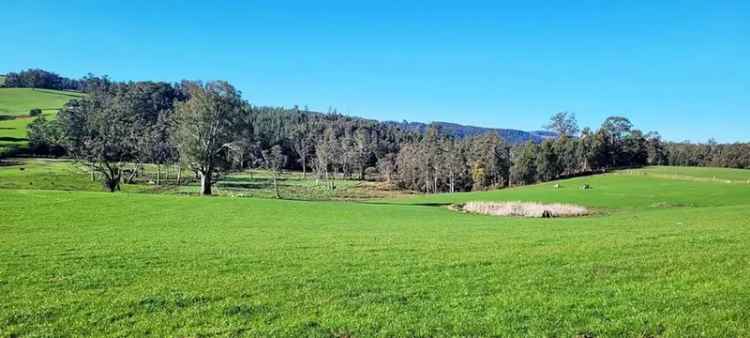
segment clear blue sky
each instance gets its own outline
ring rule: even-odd
[[[711,137],[721,141],[750,141],[750,1],[515,1],[511,2],[431,1],[305,1],[295,2],[273,1],[25,1],[3,0],[0,9],[4,33],[0,49],[0,73],[38,66],[74,78],[90,72],[120,80],[225,79],[236,85],[253,104],[291,106],[295,104],[321,110],[332,107],[349,114],[378,119],[422,121],[445,121],[484,126],[538,130],[555,111],[575,111],[582,126],[597,127],[606,116],[620,114],[629,117],[641,130],[659,130],[666,139],[704,141]]]

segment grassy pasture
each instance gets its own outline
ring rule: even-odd
[[[708,181],[727,183],[741,183],[750,184],[750,170],[746,169],[713,168],[695,167],[677,167],[659,166],[623,172],[627,174],[642,175],[648,175],[662,178],[673,179]]]
[[[92,182],[86,168],[65,159],[12,158],[0,166],[0,189],[51,190],[78,191],[102,191],[103,187],[98,181]],[[280,193],[283,199],[306,200],[364,200],[376,198],[404,196],[405,193],[387,189],[383,184],[341,179],[336,181],[336,191],[327,190],[322,182],[318,183],[311,177],[303,178],[300,172],[283,172],[278,179]],[[246,170],[242,172],[234,172],[219,178],[213,193],[220,196],[268,198],[276,198],[270,172],[263,170]],[[134,184],[121,184],[122,190],[128,192],[149,192],[196,195],[200,192],[198,182],[187,169],[182,169],[182,185],[176,187],[175,182],[177,168],[161,166],[161,186],[155,185],[157,167],[152,164],[145,164],[145,176],[139,176]]]
[[[34,108],[40,108],[47,119],[54,119],[56,112],[67,102],[72,98],[81,97],[80,93],[65,91],[61,91],[42,89],[20,88],[0,88],[0,153],[3,147],[22,147],[26,145],[27,139],[27,135],[26,126],[34,120],[28,116],[29,111]]]
[[[696,207],[709,207],[730,205],[749,204],[750,184],[745,183],[727,184],[719,181],[703,180],[698,181],[681,179],[666,178],[658,176],[615,172],[608,174],[576,178],[528,186],[484,192],[426,195],[416,195],[406,198],[388,200],[393,203],[432,205],[463,203],[471,201],[521,201],[550,203],[561,202],[575,204],[611,212],[634,212],[631,210]],[[590,190],[582,190],[581,187],[588,183]],[[697,168],[698,174],[702,173],[702,168]],[[557,183],[561,188],[554,188]],[[735,175],[732,171],[728,175]],[[719,171],[724,169],[713,169]]]
[[[499,191],[352,202],[290,201],[252,198],[203,198],[174,195],[0,189],[0,336],[82,336],[357,336],[750,336],[750,245],[750,185],[703,182],[629,174],[610,174],[562,181],[560,190],[548,184]],[[468,200],[526,200],[583,204],[607,211],[583,218],[543,219],[507,218],[457,213],[439,205]],[[589,191],[576,188],[584,181],[593,187]],[[0,175],[0,182],[18,179]]]
[[[29,110],[36,108],[42,109],[44,111],[55,111],[61,108],[70,99],[79,97],[83,95],[77,92],[42,89],[20,88],[0,88],[0,114],[5,115],[28,115]]]
[[[42,89],[20,88],[0,88],[0,115],[24,116],[28,114],[30,109],[38,108],[44,111],[56,111],[62,107],[66,102],[73,98],[80,97],[82,94],[76,92]]]
[[[0,120],[0,147],[4,144],[24,144],[27,140],[27,125],[33,121],[33,118],[24,116],[22,117],[18,116],[7,120]],[[47,118],[54,115],[54,113],[45,113]]]
[[[92,181],[86,169],[73,164],[70,160],[58,159],[37,159],[11,158],[0,165],[0,189],[50,190],[73,191],[102,191],[104,186],[98,181]],[[122,184],[122,190],[126,192],[139,192],[156,191],[157,187],[148,185]]]

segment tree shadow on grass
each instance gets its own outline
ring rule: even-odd
[[[253,179],[241,177],[234,177],[230,178],[226,177],[216,183],[219,187],[254,190],[273,189],[273,179],[269,178],[253,178]],[[305,188],[299,185],[291,184],[282,178],[277,179],[277,183],[280,188]]]
[[[29,141],[25,138],[7,137],[6,137],[0,137],[0,141],[13,142],[20,142]]]
[[[0,167],[11,166],[15,166],[22,165],[23,163],[19,161],[5,159],[5,160],[0,161]]]
[[[363,204],[376,205],[401,206],[412,206],[435,207],[441,207],[450,206],[455,203],[441,202],[425,202],[403,203],[397,203],[381,201],[369,200],[352,200],[347,202]]]

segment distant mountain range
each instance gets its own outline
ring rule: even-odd
[[[459,138],[469,137],[484,134],[490,132],[495,133],[501,137],[507,142],[513,144],[524,143],[530,141],[538,143],[548,139],[557,137],[557,133],[546,131],[525,131],[513,129],[490,128],[464,125],[454,123],[442,122],[438,122],[428,123],[403,121],[403,122],[388,121],[384,123],[395,125],[405,130],[422,133],[426,132],[430,125],[437,125],[443,133]]]

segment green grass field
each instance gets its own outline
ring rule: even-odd
[[[81,97],[80,93],[65,91],[59,91],[43,89],[19,88],[0,88],[0,153],[4,147],[24,147],[27,143],[27,135],[26,126],[34,120],[28,116],[30,110],[36,108],[42,109],[44,115],[49,119],[53,119],[57,111],[67,102],[72,98]]]
[[[582,177],[528,186],[485,192],[476,192],[449,194],[417,195],[409,198],[395,200],[391,202],[398,203],[433,205],[496,200],[546,202],[563,202],[577,204],[602,210],[615,211],[626,211],[650,209],[689,207],[708,207],[741,204],[750,204],[750,200],[746,200],[750,191],[750,184],[745,182],[728,184],[724,181],[696,180],[647,174],[652,171],[659,172],[666,170],[657,167],[637,171],[637,174],[629,171],[624,171],[601,175]],[[695,176],[704,172],[703,168],[696,168],[695,173],[689,168],[682,168],[682,172],[687,172]],[[582,185],[589,185],[592,189],[582,190]],[[727,170],[727,176],[735,173],[731,170]],[[726,169],[712,169],[719,172]],[[559,188],[554,187],[559,183]]]
[[[97,181],[92,183],[86,167],[65,159],[49,159],[13,158],[0,165],[0,189],[49,190],[80,191],[103,191],[103,186]],[[335,192],[328,190],[322,183],[318,184],[311,177],[303,178],[300,172],[285,172],[278,178],[280,195],[284,199],[307,200],[366,200],[376,198],[404,196],[403,192],[384,189],[382,183],[337,179]],[[221,196],[268,198],[276,198],[272,183],[272,175],[264,170],[247,170],[242,172],[234,172],[220,178],[215,185],[214,194]],[[175,186],[176,168],[163,166],[161,170],[161,186],[155,185],[156,165],[146,164],[144,170],[147,177],[141,176],[132,184],[121,184],[122,190],[128,192],[148,192],[178,194],[198,195],[199,187],[197,179],[191,177],[193,173],[183,168],[182,173],[182,185]]]
[[[715,182],[713,176],[742,179],[746,172],[679,168],[679,178],[660,176],[673,168],[655,168],[561,181],[559,190],[552,183],[490,192],[376,199],[365,202],[329,201],[291,201],[257,198],[199,197],[170,194],[111,193],[16,189],[25,183],[17,168],[0,166],[0,336],[317,336],[321,337],[420,336],[603,336],[681,337],[690,336],[750,337],[750,184]],[[601,211],[583,218],[544,219],[505,218],[457,213],[441,205],[469,200],[516,200],[578,203]],[[694,181],[682,176],[709,177],[711,181]],[[590,191],[577,188],[584,183],[591,185]],[[244,178],[251,185],[256,178]]]
[[[711,168],[691,167],[650,167],[645,169],[626,171],[623,173],[639,175],[648,175],[663,178],[667,178],[687,180],[697,180],[711,182],[709,181],[728,183],[750,183],[750,170],[744,169]]]
[[[20,88],[0,88],[0,115],[28,115],[29,111],[34,108],[38,108],[44,111],[56,111],[72,98],[80,97],[81,93],[73,92],[42,89]]]

